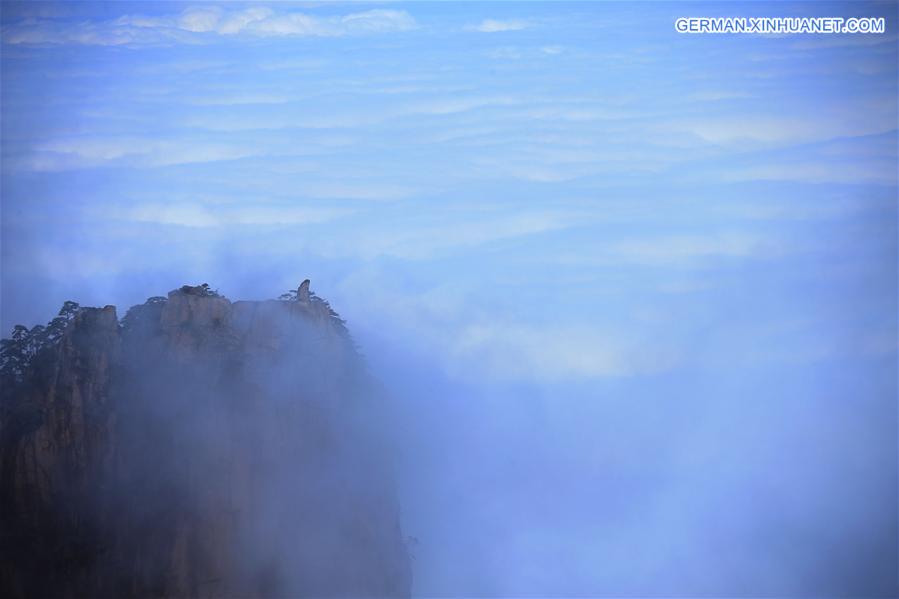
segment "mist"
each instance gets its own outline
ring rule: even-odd
[[[164,4],[80,5],[3,6],[1,320],[4,337],[14,324],[44,324],[65,300],[125,309],[187,284],[207,283],[232,300],[268,300],[305,280],[341,315],[378,390],[347,434],[374,435],[395,490],[402,536],[411,557],[411,595],[418,597],[893,597],[899,592],[899,464],[897,460],[897,95],[894,3],[757,3],[743,5],[509,3],[271,6],[273,13],[232,34],[241,14],[259,5]],[[863,36],[682,36],[673,29],[677,16],[884,16],[888,32]],[[293,12],[311,17],[309,29],[276,36],[264,32]],[[271,379],[270,397],[301,384],[305,373],[290,371]],[[283,518],[275,505],[251,545],[261,548]],[[342,469],[364,494],[369,466]],[[190,426],[200,427],[217,412],[214,400]]]

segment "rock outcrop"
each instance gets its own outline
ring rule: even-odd
[[[79,309],[55,342],[39,349],[22,372],[3,385],[0,436],[0,595],[7,597],[129,597],[408,596],[411,576],[378,408],[380,390],[367,374],[341,319],[303,283],[295,299],[232,303],[204,286],[184,287],[131,309],[119,323],[114,307]]]

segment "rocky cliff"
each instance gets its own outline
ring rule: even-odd
[[[410,588],[409,559],[401,532],[385,437],[378,414],[379,391],[368,375],[341,321],[325,302],[310,293],[307,283],[279,300],[230,302],[205,286],[182,288],[130,309],[120,322],[114,307],[80,308],[70,303],[48,327],[18,328],[3,347],[3,381],[0,428],[0,595],[10,597],[134,597],[405,596]]]

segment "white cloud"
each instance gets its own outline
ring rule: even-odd
[[[177,26],[182,29],[194,32],[207,32],[216,30],[222,17],[222,10],[217,7],[210,7],[206,8],[190,8],[184,11],[177,19]]]
[[[866,35],[850,34],[845,35],[831,36],[810,36],[810,39],[804,39],[795,43],[793,47],[797,49],[817,49],[843,47],[861,47],[878,45],[883,44],[891,44],[895,46],[896,42],[899,41],[899,34],[893,34],[889,35],[881,34],[870,34]]]
[[[186,99],[185,103],[197,106],[223,106],[242,105],[265,104],[282,104],[290,102],[290,98],[282,94],[256,93],[235,93],[237,94],[209,96],[190,98]]]
[[[246,226],[296,225],[325,222],[349,213],[348,209],[261,205],[215,206],[193,203],[194,204],[144,204],[131,209],[123,218],[139,222],[202,228],[239,225]]]
[[[371,108],[366,110],[338,108],[317,111],[277,110],[258,112],[251,115],[222,119],[214,114],[196,114],[181,122],[185,126],[221,132],[245,131],[257,129],[274,130],[292,128],[323,129],[338,129],[364,127],[383,123],[392,119],[414,116],[444,117],[481,109],[521,104],[523,101],[511,96],[452,96],[422,100],[391,103],[379,108]],[[255,95],[224,97],[220,99],[212,99],[207,103],[228,104],[253,103],[277,104],[276,100],[283,99],[285,104],[296,99],[283,96],[259,94]],[[195,103],[195,99],[189,99],[189,103]],[[255,99],[266,101],[250,102]]]
[[[696,101],[703,102],[715,102],[727,100],[739,100],[752,98],[752,95],[744,92],[725,90],[703,90],[690,94],[689,98]]]
[[[138,137],[115,136],[111,137],[83,137],[60,138],[38,145],[26,155],[16,160],[15,165],[25,170],[42,171],[56,171],[103,166],[128,166],[151,167],[233,160],[258,155],[261,151],[244,145],[205,141],[192,141],[165,139],[150,139]]]
[[[884,106],[869,100],[866,104],[858,103],[841,110],[819,110],[813,114],[759,115],[747,115],[739,117],[714,117],[673,123],[668,127],[675,132],[691,134],[705,142],[724,145],[749,143],[774,145],[817,142],[842,137],[853,137],[884,133],[895,130],[895,104]]]
[[[667,236],[628,240],[614,244],[609,248],[611,258],[627,262],[648,265],[665,265],[680,264],[698,259],[721,257],[746,257],[774,249],[771,241],[764,241],[755,236],[736,233],[698,236],[689,235]]]
[[[501,318],[494,311],[482,309],[474,298],[478,291],[454,279],[416,292],[407,289],[399,290],[383,283],[390,275],[377,268],[356,270],[342,282],[340,292],[354,307],[354,320],[361,322],[378,322],[409,347],[435,358],[448,375],[459,380],[471,380],[472,375],[498,381],[535,382],[581,381],[600,378],[634,376],[664,372],[678,367],[683,360],[681,351],[669,342],[663,342],[654,330],[651,335],[613,325],[594,323],[572,323],[571,319],[560,318],[560,322],[525,322],[515,318]]]
[[[417,26],[414,20],[406,11],[378,9],[359,13],[349,14],[339,19],[339,25],[348,32],[382,32],[411,30]]]
[[[583,220],[579,215],[548,211],[542,212],[534,211],[511,215],[497,215],[481,214],[477,219],[449,222],[446,215],[437,216],[424,222],[408,221],[401,227],[382,229],[357,230],[353,232],[353,244],[347,244],[343,238],[336,238],[321,245],[337,256],[348,254],[368,259],[386,256],[410,260],[425,260],[438,256],[466,250],[483,244],[567,228]]]
[[[416,27],[415,19],[404,10],[377,9],[331,17],[320,17],[298,12],[276,12],[269,8],[253,7],[242,10],[225,10],[220,7],[204,7],[187,8],[181,13],[157,17],[138,15],[126,15],[108,21],[66,21],[43,19],[32,19],[11,24],[3,28],[3,43],[15,44],[147,45],[177,43],[199,43],[213,36],[236,36],[240,35],[257,37],[294,36],[325,36],[330,37],[358,34],[406,31]]]
[[[470,96],[466,97],[452,96],[446,98],[416,103],[409,106],[402,112],[409,114],[442,115],[458,113],[486,107],[521,105],[522,100],[511,96]]]
[[[218,31],[222,34],[227,35],[231,35],[236,34],[253,23],[264,20],[270,17],[274,14],[270,9],[263,7],[253,7],[238,13],[234,13],[221,20],[218,27]]]
[[[522,30],[530,27],[530,23],[519,19],[505,20],[485,19],[479,24],[466,27],[467,30],[485,33],[491,33]]]
[[[732,259],[739,260],[780,255],[797,249],[776,238],[733,231],[703,235],[685,234],[669,234],[653,236],[637,236],[609,242],[599,241],[587,250],[576,253],[564,253],[553,257],[557,264],[566,265],[605,267],[619,265],[633,265],[651,267],[687,267],[700,264],[709,260]]]
[[[647,374],[669,370],[677,365],[676,355],[659,347],[622,343],[605,332],[577,327],[536,327],[531,325],[492,323],[467,326],[450,344],[451,371],[468,375],[475,370],[493,378],[511,380],[562,381]]]
[[[846,161],[835,163],[810,162],[794,163],[773,163],[724,172],[722,178],[728,181],[754,181],[758,180],[777,181],[791,181],[811,183],[835,183],[896,185],[898,177],[895,160],[887,159],[873,160],[869,159],[862,163]]]
[[[15,24],[2,29],[2,40],[4,44],[55,45],[73,44],[110,46],[119,45],[136,45],[170,43],[181,41],[188,41],[183,32],[160,28],[151,28],[138,25],[107,22],[99,24],[81,23],[64,24],[56,22],[40,21]]]
[[[406,198],[415,195],[416,191],[413,187],[389,184],[382,184],[374,182],[355,183],[357,184],[337,183],[317,183],[301,186],[297,191],[306,197],[321,199],[375,200],[393,200]]]

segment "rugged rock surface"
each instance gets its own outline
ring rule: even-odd
[[[0,595],[10,597],[120,597],[405,596],[410,588],[409,558],[400,528],[385,440],[378,424],[378,387],[369,379],[341,320],[305,286],[283,300],[233,303],[204,287],[185,287],[135,307],[119,323],[114,307],[78,309],[54,340],[34,349],[25,367],[10,370],[3,384],[0,432]]]

